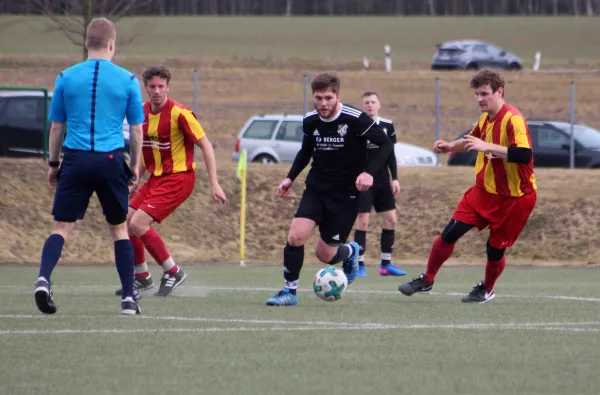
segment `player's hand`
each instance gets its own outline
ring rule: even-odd
[[[135,183],[134,185],[129,185],[129,199],[130,199],[136,194],[139,187],[139,183]]]
[[[369,189],[372,186],[373,182],[373,176],[367,172],[363,172],[357,177],[356,182],[356,187],[358,191],[365,191]]]
[[[279,185],[277,189],[276,196],[283,198],[287,197],[292,186],[293,182],[290,178],[285,178]]]
[[[212,199],[222,205],[225,205],[228,201],[226,196],[224,192],[218,183],[217,184],[211,185],[210,188]]]
[[[58,176],[59,168],[55,167],[50,167],[48,173],[48,183],[49,187],[54,188],[57,186],[58,180]]]
[[[398,195],[400,192],[400,185],[398,180],[393,180],[392,183],[392,189],[393,195]]]
[[[448,153],[450,149],[450,144],[442,140],[439,140],[434,143],[433,150],[436,153]]]
[[[128,181],[129,191],[129,197],[132,197],[136,192],[138,187],[139,177],[139,168],[136,166],[132,166],[130,169],[130,173]]]
[[[464,138],[466,142],[464,146],[466,150],[471,151],[486,152],[489,146],[486,142],[474,136],[470,135],[469,135]]]

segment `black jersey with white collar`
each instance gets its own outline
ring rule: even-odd
[[[330,119],[322,119],[316,111],[307,113],[303,121],[303,129],[304,135],[301,149],[298,153],[288,175],[293,181],[308,164],[312,157],[312,164],[306,182],[307,188],[319,191],[348,190],[355,190],[355,181],[359,174],[365,171],[374,176],[386,162],[393,147],[390,140],[379,125],[365,113],[355,108],[340,103],[340,107],[336,115]],[[379,147],[380,155],[367,156],[367,140]]]
[[[390,183],[390,173],[392,180],[397,180],[397,163],[393,149],[389,156],[385,166],[382,166],[374,176],[373,186],[382,186]],[[397,142],[395,129],[392,121],[391,120],[379,117],[376,121],[383,131],[393,144]],[[379,146],[368,141],[367,144],[368,156],[379,155]]]

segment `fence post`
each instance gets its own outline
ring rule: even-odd
[[[305,73],[303,76],[303,115],[307,114],[308,110],[307,96],[308,88],[308,75]]]
[[[575,166],[575,147],[574,134],[575,112],[575,85],[573,81],[571,81],[570,86],[570,167],[572,170]]]
[[[194,68],[194,73],[193,77],[194,83],[193,106],[193,111],[197,118],[199,117],[198,98],[198,70]],[[196,145],[194,145],[194,157],[196,161],[198,159],[198,155],[200,148]]]
[[[439,77],[436,77],[435,84],[435,103],[436,125],[436,141],[441,139],[440,138],[440,108],[441,104],[440,91],[440,82]],[[439,161],[440,155],[436,154],[438,161],[438,166],[442,165]]]
[[[194,91],[193,106],[193,110],[197,117],[198,115],[198,70],[194,68]]]

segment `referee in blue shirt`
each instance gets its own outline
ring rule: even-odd
[[[134,276],[133,249],[129,238],[126,221],[128,206],[129,186],[138,181],[141,158],[142,124],[144,120],[141,92],[138,80],[133,74],[111,63],[115,49],[116,31],[113,23],[103,17],[91,21],[87,29],[86,46],[88,50],[88,59],[65,70],[57,76],[50,109],[49,166],[48,179],[50,187],[56,187],[53,208],[54,228],[43,247],[39,277],[35,285],[35,299],[38,309],[44,314],[54,314],[57,310],[53,300],[50,282],[50,276],[60,257],[65,241],[72,231],[76,221],[83,219],[91,196],[95,192],[101,205],[113,239],[116,265],[123,289],[121,308],[122,314],[133,315],[141,313],[133,289]],[[126,116],[130,127],[130,167],[126,164],[122,150],[124,146],[123,121]],[[62,165],[60,161],[61,145],[65,148]]]

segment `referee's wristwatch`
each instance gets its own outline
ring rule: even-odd
[[[60,165],[60,161],[48,161],[48,163],[49,167],[56,168],[58,168]]]

